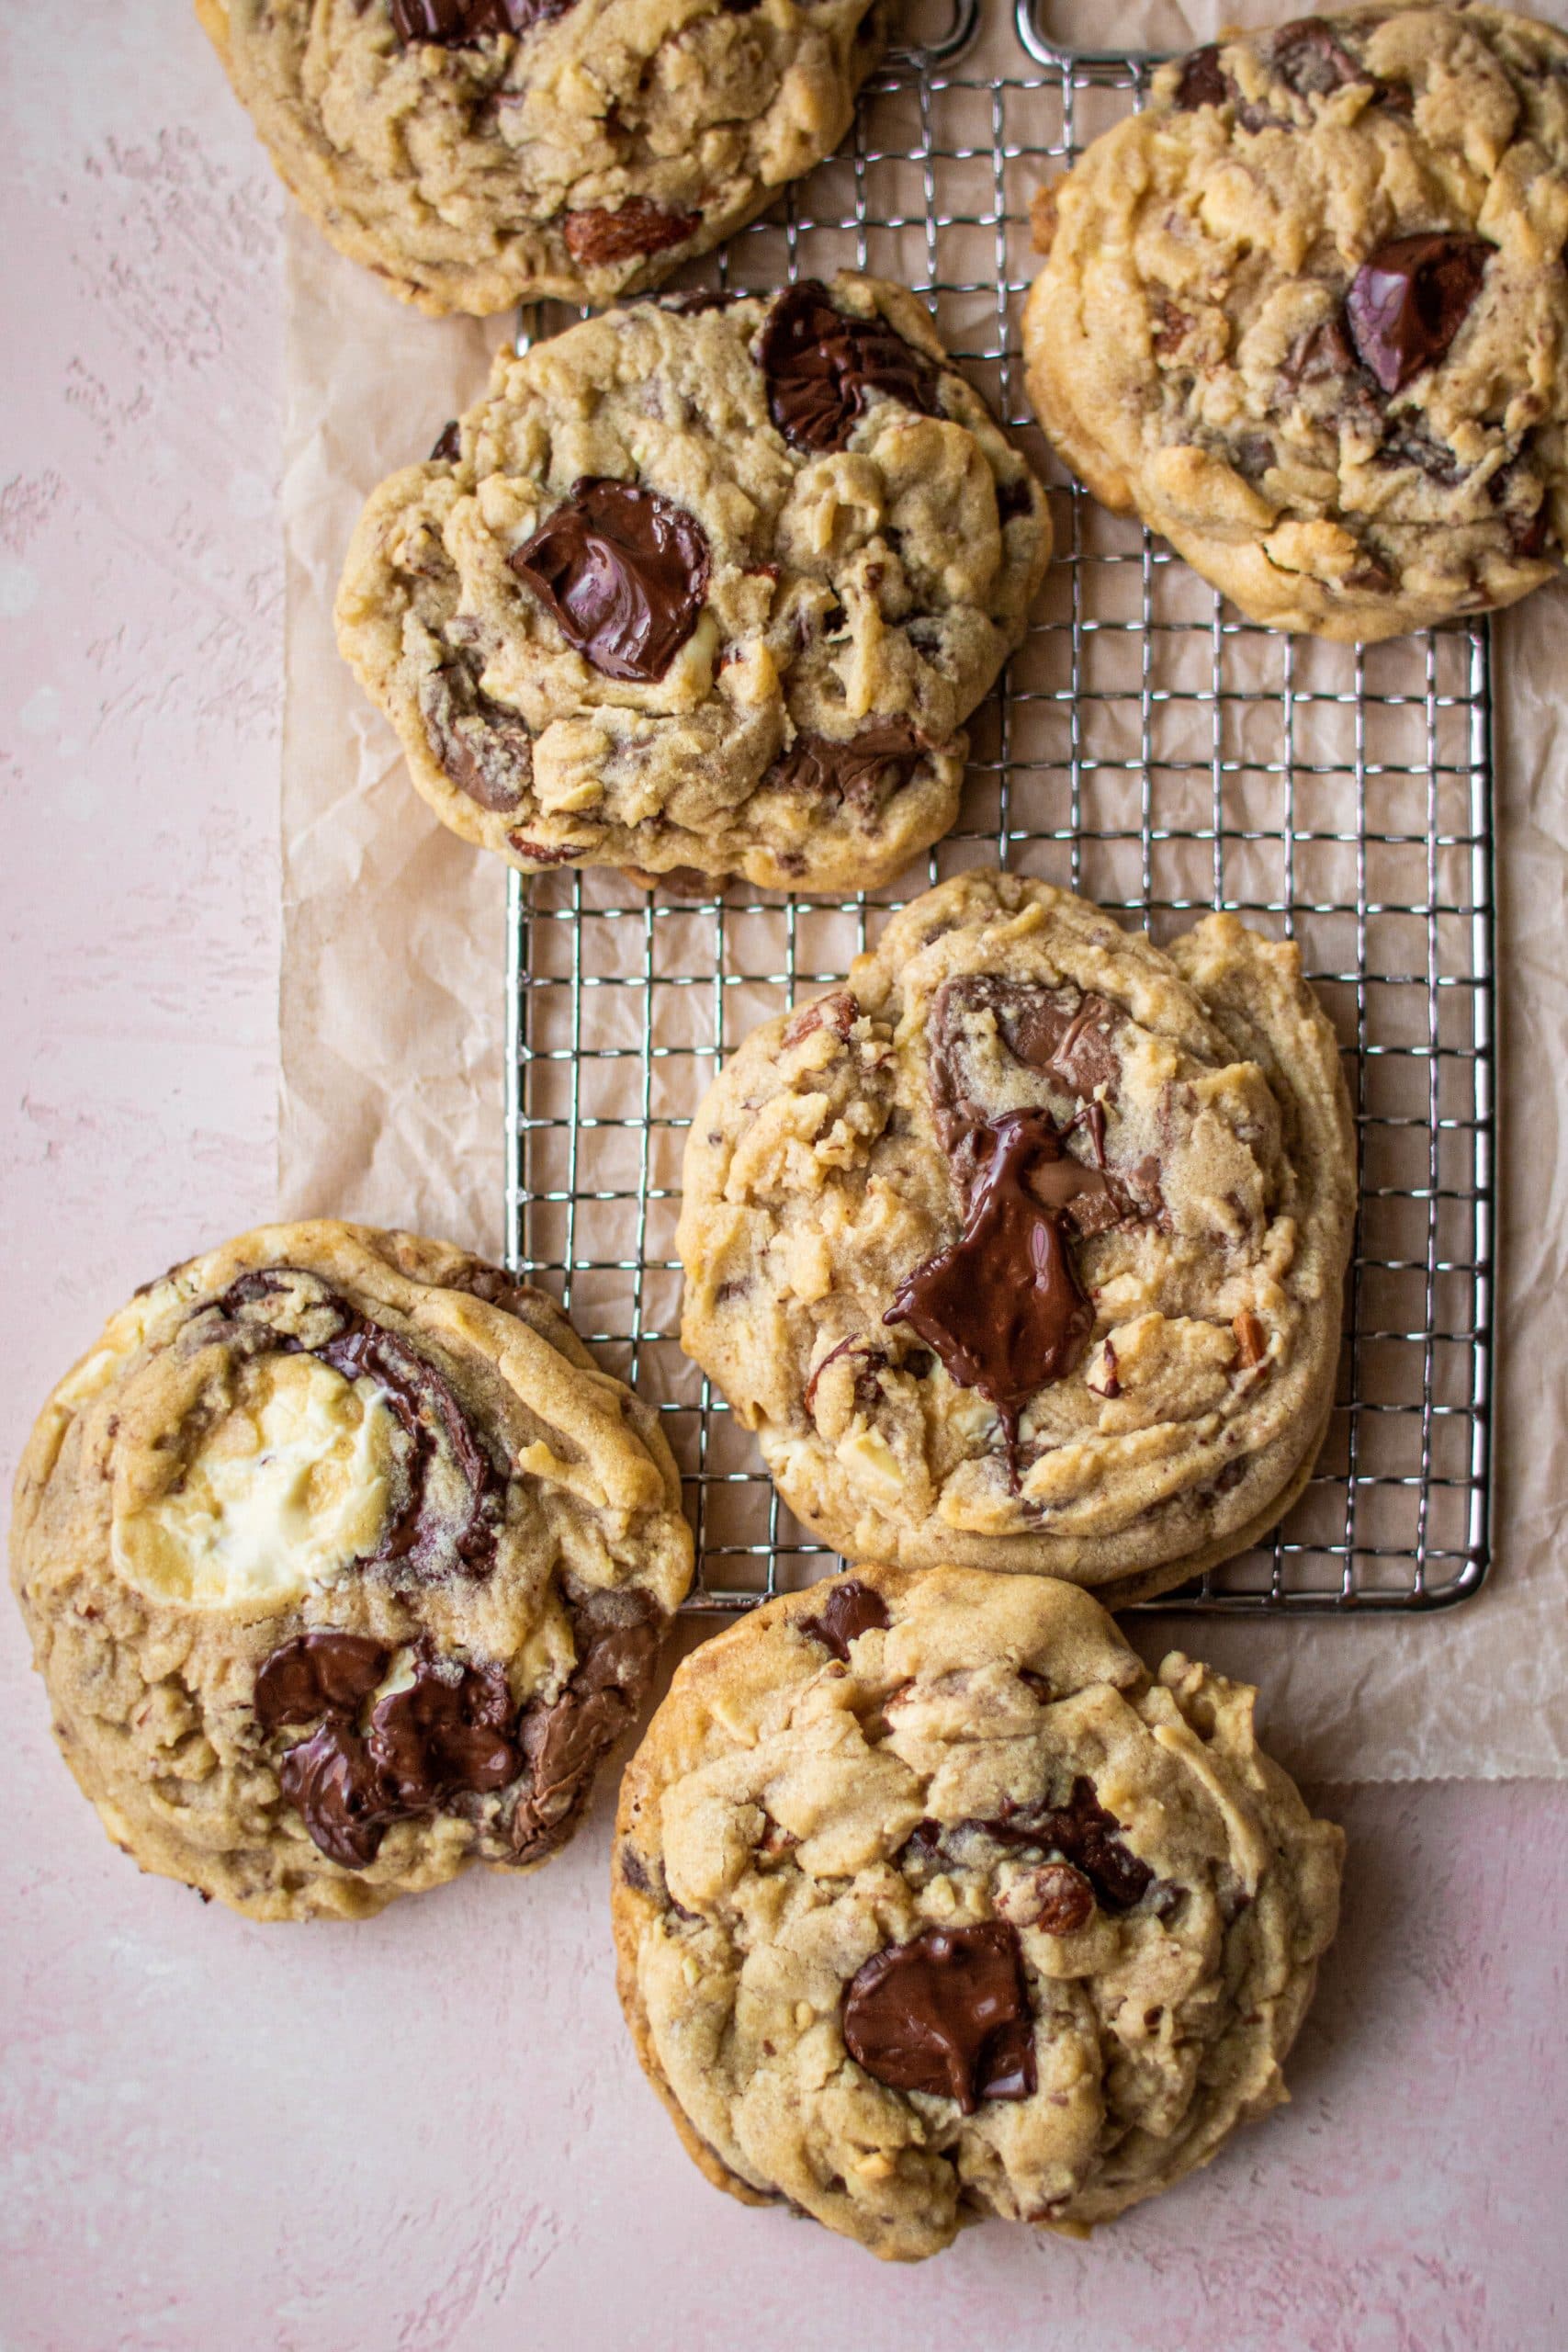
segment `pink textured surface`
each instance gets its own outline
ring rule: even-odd
[[[608,1794],[575,1848],[539,1879],[474,1881],[358,1929],[262,1930],[137,1873],[110,1849],[56,1758],[15,1621],[0,1631],[13,1860],[0,1894],[6,2055],[0,2101],[0,2339],[9,2351],[484,2352],[551,2335],[574,2346],[965,2347],[1020,2342],[1096,2352],[1226,2344],[1333,2352],[1553,2352],[1565,2341],[1563,1959],[1568,1939],[1568,1814],[1560,1791],[1522,1784],[1340,1791],[1328,1802],[1352,1832],[1348,1920],[1294,2065],[1295,2106],[1235,2145],[1207,2176],[1084,2248],[990,2226],[919,2273],[894,2274],[784,2216],[734,2208],[696,2177],[637,2072],[616,2018],[604,1913]],[[134,1282],[272,1208],[276,1035],[275,803],[280,611],[274,501],[280,388],[275,187],[193,25],[175,6],[82,0],[67,15],[11,7],[0,26],[6,397],[0,429],[0,761],[6,816],[0,945],[0,1205],[7,1281],[0,1465],[7,1485],[27,1419],[45,1388]]]

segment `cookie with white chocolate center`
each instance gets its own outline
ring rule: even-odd
[[[692,1549],[676,1470],[654,1414],[594,1363],[548,1296],[457,1250],[405,1234],[322,1222],[263,1228],[170,1271],[110,1319],[95,1349],[55,1387],[18,1468],[11,1540],[14,1579],[66,1759],[116,1842],[142,1864],[262,1918],[366,1915],[479,1861],[527,1869],[563,1845],[586,1806],[600,1758],[634,1723],[650,1684],[663,1630],[691,1580]]]

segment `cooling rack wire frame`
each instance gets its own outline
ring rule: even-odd
[[[866,88],[846,148],[681,282],[756,288],[850,266],[901,279],[931,298],[945,339],[1051,483],[1057,551],[1027,641],[971,726],[972,763],[957,829],[886,890],[861,899],[788,898],[735,884],[697,899],[645,892],[611,868],[508,880],[507,1208],[508,1261],[558,1291],[585,1337],[660,1409],[687,1486],[701,1563],[689,1609],[738,1611],[837,1565],[780,1503],[751,1439],[679,1348],[680,1274],[673,1250],[684,1131],[720,1057],[761,1020],[842,976],[895,907],[955,870],[990,861],[1068,885],[1165,939],[1214,907],[1296,941],[1340,1036],[1359,1137],[1361,1186],[1337,1405],[1313,1481],[1271,1540],[1153,1606],[1198,1612],[1429,1611],[1473,1595],[1487,1571],[1495,1119],[1489,641],[1484,622],[1358,650],[1247,625],[1135,523],[1110,516],[1049,459],[1024,396],[1016,318],[1032,274],[1028,199],[1102,128],[1144,100],[1154,59],[1055,49],[1029,0],[976,42],[980,0],[955,0],[952,24],[926,47],[896,51]],[[571,314],[548,311],[525,326],[548,333]]]

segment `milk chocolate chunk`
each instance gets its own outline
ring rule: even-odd
[[[983,1134],[987,1150],[958,1242],[915,1268],[900,1285],[884,1322],[909,1324],[937,1353],[958,1385],[978,1389],[1014,1425],[1018,1409],[1035,1390],[1072,1371],[1093,1329],[1094,1310],[1082,1293],[1068,1253],[1061,1214],[1078,1192],[1105,1188],[1100,1172],[1066,1159],[1060,1133],[1046,1111],[1030,1110],[1009,1114]]]
[[[573,259],[586,267],[611,265],[659,253],[683,243],[702,226],[700,214],[666,209],[645,197],[632,197],[615,211],[597,207],[566,213],[562,226],[563,239]]]
[[[835,1585],[818,1614],[799,1620],[799,1630],[823,1645],[840,1660],[848,1664],[852,1644],[871,1629],[885,1629],[891,1623],[886,1605],[879,1592],[854,1578]]]
[[[923,413],[937,413],[938,372],[931,363],[879,318],[863,319],[848,316],[835,309],[827,288],[817,280],[804,280],[781,294],[772,310],[757,346],[757,359],[767,380],[770,413],[781,435],[794,447],[820,453],[843,449],[874,390]]]
[[[575,0],[390,0],[393,27],[402,45],[427,44],[449,47],[469,46],[489,36],[523,33],[537,22],[565,15]]]
[[[579,1661],[563,1693],[553,1702],[536,1705],[525,1713],[519,1734],[528,1784],[513,1813],[510,1832],[513,1859],[520,1862],[538,1860],[564,1842],[591,1793],[594,1771],[604,1754],[632,1724],[647,1694],[658,1654],[659,1630],[649,1609],[637,1596],[601,1593],[580,1596],[573,1611]]]
[[[458,420],[453,419],[446,424],[431,450],[429,462],[456,462],[461,455],[461,436]]]
[[[1424,369],[1441,360],[1460,330],[1476,297],[1494,247],[1483,238],[1461,233],[1434,232],[1399,238],[1377,249],[1358,269],[1346,297],[1345,314],[1348,334],[1359,357],[1386,394],[1395,393]]]
[[[532,779],[532,739],[521,715],[482,693],[467,663],[457,659],[424,675],[419,686],[420,707],[433,753],[451,782],[479,807],[502,814],[518,806]]]
[[[603,673],[615,679],[646,683],[660,680],[695,628],[707,594],[710,565],[706,537],[694,517],[659,494],[619,481],[583,478],[545,523],[509,560],[512,567],[545,601],[570,643]]]
[[[1208,45],[1184,57],[1178,80],[1175,103],[1179,111],[1194,111],[1206,105],[1224,106],[1231,94],[1230,85],[1220,63],[1220,51],[1217,45]]]
[[[288,1724],[312,1723],[326,1715],[354,1715],[384,1677],[390,1655],[381,1643],[369,1637],[330,1629],[318,1629],[290,1640],[273,1652],[256,1674],[253,1704],[259,1726],[268,1732]]]
[[[906,1944],[886,1949],[865,1962],[845,1988],[841,2017],[844,2042],[856,2064],[890,2088],[951,2098],[968,2115],[986,2098],[1017,2100],[1032,2096],[1036,2085],[1031,2010],[1017,1932],[1004,1922],[924,1931]]]
[[[922,754],[930,747],[909,720],[897,716],[876,719],[846,741],[803,730],[768,770],[763,785],[775,789],[801,791],[857,807],[873,814],[889,792],[905,785]]]

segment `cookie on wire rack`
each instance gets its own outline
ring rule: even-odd
[[[458,1250],[403,1233],[319,1222],[263,1228],[170,1271],[110,1319],[96,1345],[55,1388],[23,1453],[11,1534],[13,1576],[67,1762],[115,1842],[140,1862],[261,1919],[366,1916],[479,1861],[525,1870],[547,1859],[573,1832],[604,1753],[632,1725],[650,1686],[663,1630],[691,1581],[692,1547],[674,1464],[654,1412],[596,1365],[553,1300]]]
[[[939,342],[925,305],[902,288],[849,274],[763,295],[674,297],[611,311],[495,364],[487,395],[444,435],[432,459],[392,476],[370,497],[350,548],[336,606],[341,650],[400,733],[416,785],[446,825],[525,871],[615,864],[647,880],[679,870],[799,890],[857,890],[884,882],[950,828],[959,805],[967,718],[1020,639],[1052,546],[1046,494]]]
[[[1561,572],[1568,539],[1568,37],[1554,28],[1486,6],[1373,6],[1231,38],[1161,68],[1147,108],[1105,132],[1036,206],[1037,239],[1048,254],[1024,311],[1029,392],[1055,449],[1106,505],[1137,514],[1252,620],[1346,641],[1377,639],[1509,604]]]
[[[886,2259],[914,2260],[942,2250],[964,2224],[990,2214],[1081,2233],[1208,2163],[1234,2130],[1285,2098],[1281,2072],[1336,1926],[1343,1840],[1256,1744],[1253,1690],[1173,1653],[1152,1678],[1095,1600],[1055,1581],[862,1567],[751,1612],[683,1661],[622,1783],[612,1897],[621,1998],[640,2060],[703,2174],[745,2203],[784,2201]]]
[[[758,1438],[770,1474],[795,1515],[844,1556],[1042,1572],[1093,1587],[1115,1604],[1163,1589],[1248,1546],[1280,1518],[1308,1479],[1333,1404],[1356,1186],[1352,1122],[1332,1027],[1301,975],[1299,952],[1213,914],[1161,950],[1085,901],[1042,881],[979,870],[944,883],[901,910],[839,989],[756,1030],[732,1056],[692,1121],[677,1246],[685,1272],[682,1342]]]
[[[598,304],[661,281],[673,268],[728,236],[836,147],[851,126],[856,93],[886,46],[885,0],[197,0],[197,11],[287,186],[335,246],[428,312],[491,312],[546,296]]]

